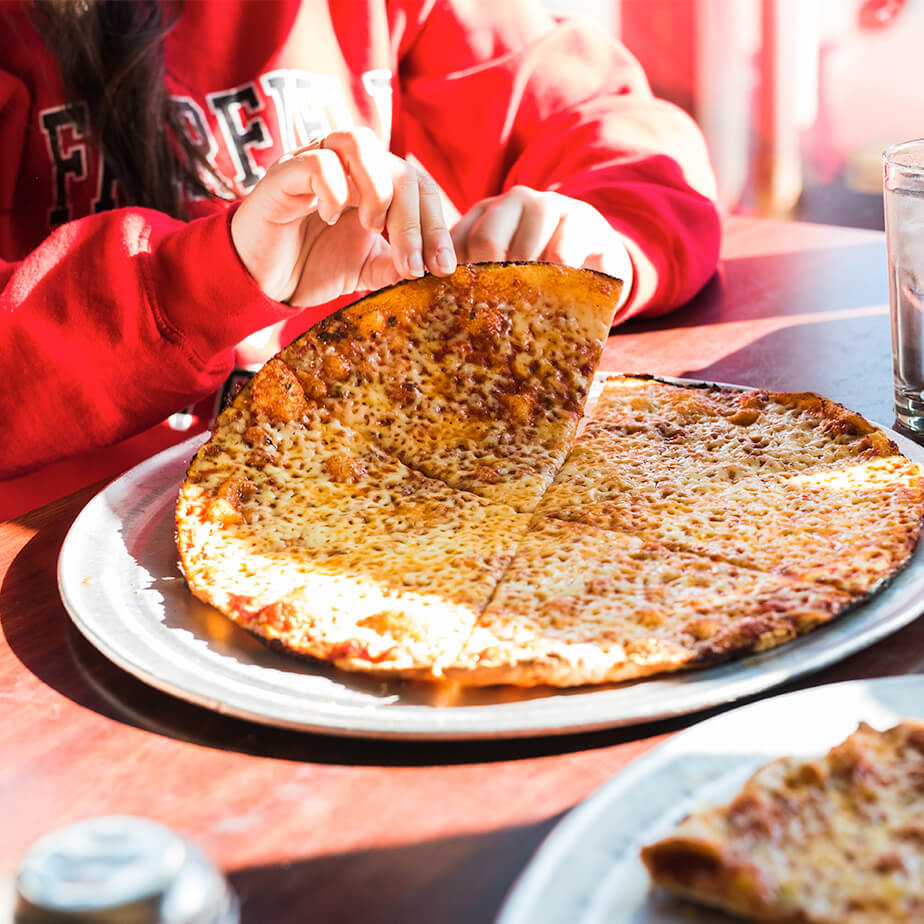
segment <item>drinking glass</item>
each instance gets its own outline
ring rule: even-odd
[[[924,138],[895,144],[886,149],[883,156],[883,180],[885,224],[888,260],[889,294],[895,412],[898,423],[912,431],[924,433]]]

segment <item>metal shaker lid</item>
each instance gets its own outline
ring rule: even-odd
[[[104,816],[77,822],[46,834],[28,850],[18,870],[15,921],[19,924],[78,921],[91,924],[235,924],[239,919],[237,901],[221,874],[195,845],[159,823],[133,816]]]

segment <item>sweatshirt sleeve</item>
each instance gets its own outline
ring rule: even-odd
[[[21,262],[0,262],[0,364],[7,382],[14,382],[17,400],[3,402],[3,437],[0,441],[0,480],[57,459],[120,440],[157,423],[170,413],[215,389],[230,371],[235,343],[251,333],[297,311],[267,298],[245,270],[232,245],[229,224],[232,207],[212,216],[183,224],[151,210],[125,208],[77,220],[61,226]]]
[[[592,203],[622,235],[635,267],[634,290],[614,321],[641,314],[658,315],[683,303],[698,291],[716,269],[720,231],[714,180],[704,139],[694,121],[682,109],[653,96],[643,71],[629,51],[585,18],[555,19],[530,0],[431,0],[420,3],[395,3],[392,8],[392,26],[401,86],[395,117],[395,147],[418,157],[462,212],[481,199],[519,184],[557,192]]]

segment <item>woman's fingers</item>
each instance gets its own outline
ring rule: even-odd
[[[354,204],[358,208],[360,221],[363,227],[376,233],[381,233],[384,229],[387,212],[391,204],[393,195],[393,183],[387,151],[374,133],[366,127],[358,127],[348,131],[336,131],[324,137],[322,147],[337,154],[354,189]]]
[[[608,256],[610,250],[615,250],[619,258],[616,262],[621,268],[624,264],[625,247],[604,217],[588,203],[551,191],[538,191],[522,186],[515,186],[503,194],[478,203],[453,227],[452,236],[460,259],[471,261],[542,260],[577,267],[587,266],[602,267],[614,262]]]
[[[314,208],[325,222],[333,225],[347,207],[356,208],[362,228],[376,234],[387,231],[394,266],[401,278],[421,277],[427,270],[443,276],[453,272],[456,265],[455,250],[443,213],[439,189],[430,177],[399,157],[390,154],[370,129],[360,127],[328,134],[320,143],[314,143],[294,152],[272,169],[281,171],[284,192],[288,199],[287,220],[300,217]]]
[[[298,220],[316,210],[321,218],[328,224],[333,224],[350,202],[351,196],[350,182],[339,155],[333,150],[312,147],[289,155],[275,164],[250,195],[259,194],[261,185],[263,194],[271,197],[276,206],[272,213],[267,212],[267,218],[282,223]]]
[[[590,250],[585,225],[571,213],[565,212],[560,217],[554,230],[542,252],[541,258],[546,261],[579,268],[585,265]]]
[[[388,153],[371,129],[361,127],[345,131],[336,131],[324,137],[320,149],[313,147],[295,155],[296,160],[305,158],[310,177],[310,188],[317,196],[318,212],[324,220],[333,223],[346,206],[357,208],[361,226],[377,235],[387,228],[394,267],[401,277],[410,278],[422,276],[426,270],[442,275],[450,274],[456,267],[454,247],[443,214],[439,190],[431,178],[404,160]],[[344,202],[343,180],[347,185],[347,198]],[[336,156],[336,165],[330,158]]]
[[[416,173],[404,162],[395,157],[392,162],[393,172],[393,197],[386,221],[389,242],[391,245],[395,268],[405,278],[421,277],[425,271],[423,260],[423,245],[420,223],[420,207],[419,186]]]
[[[325,222],[332,225],[347,207],[356,207],[361,223],[366,230],[380,233],[384,227],[386,214],[392,200],[393,186],[389,156],[382,144],[369,128],[358,127],[353,129],[333,132],[323,138],[287,154],[268,172],[262,183],[272,182],[274,174],[285,196],[290,200],[285,210],[291,218],[299,218],[314,208]]]
[[[381,237],[377,237],[370,248],[360,275],[360,287],[364,289],[379,289],[394,284],[402,278],[396,269],[391,249],[386,241]]]
[[[478,203],[456,226],[453,235],[459,257],[469,262],[492,261],[507,259],[511,240],[520,222],[522,211],[522,203],[518,197],[507,194]]]
[[[439,275],[450,275],[456,268],[457,260],[454,246],[444,214],[440,191],[436,183],[429,177],[418,172],[418,184],[422,238],[425,265],[430,272]]]
[[[438,188],[432,179],[398,157],[392,156],[393,197],[386,221],[388,237],[396,270],[405,278],[421,277],[427,269],[438,275],[446,275],[455,269],[455,253],[451,237],[443,215]]]
[[[508,259],[530,261],[550,258],[544,255],[548,244],[553,238],[563,219],[563,215],[567,214],[563,196],[553,193],[544,193],[522,187],[514,187],[521,190],[520,197],[523,202],[521,220],[510,241],[508,252]]]
[[[471,261],[536,260],[541,258],[562,217],[562,197],[552,193],[543,193],[521,186],[514,186],[505,193],[477,204],[453,229],[453,237],[460,257]]]
[[[232,239],[245,266],[267,295],[281,301],[293,300],[299,304],[316,304],[357,288],[380,287],[403,278],[421,277],[427,271],[446,276],[456,267],[455,250],[443,213],[439,189],[430,177],[400,157],[390,154],[369,129],[359,128],[335,132],[288,154],[274,164],[240,204],[231,220]]]

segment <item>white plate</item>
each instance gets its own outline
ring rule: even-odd
[[[73,621],[90,642],[120,667],[156,688],[217,711],[268,724],[342,735],[384,738],[493,738],[568,733],[627,725],[685,714],[735,701],[832,664],[899,629],[919,615],[924,594],[924,544],[907,567],[885,591],[851,613],[791,643],[725,665],[618,686],[566,690],[501,688],[460,690],[397,681],[385,682],[306,665],[268,650],[212,608],[191,597],[176,566],[173,508],[188,462],[203,439],[201,435],[149,459],[104,489],[77,517],[62,547],[58,571],[60,594]],[[924,464],[924,449],[895,433],[887,431],[908,457]]]
[[[640,847],[665,835],[690,811],[710,805],[724,804],[760,765],[787,754],[809,757],[820,755],[853,732],[861,719],[882,730],[907,717],[924,719],[924,675],[834,683],[775,697],[729,711],[685,730],[628,766],[568,815],[553,830],[517,880],[495,924],[671,924],[730,924],[727,916],[651,891],[650,880],[639,857]]]

